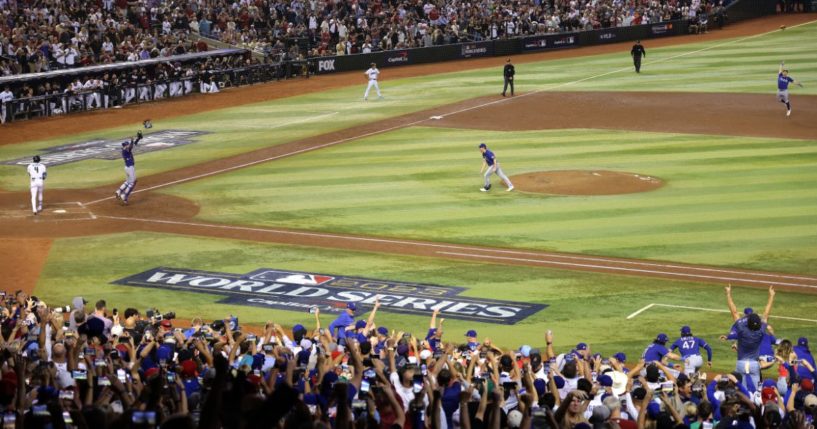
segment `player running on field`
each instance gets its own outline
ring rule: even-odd
[[[803,88],[803,84],[788,76],[789,71],[783,67],[785,62],[781,61],[777,82],[778,89],[777,96],[778,100],[786,105],[787,111],[786,115],[787,117],[791,115],[791,105],[789,100],[788,87],[791,82]]]
[[[486,143],[480,143],[479,149],[483,157],[483,163],[479,174],[484,174],[484,185],[479,191],[486,192],[491,189],[490,176],[494,173],[502,179],[507,185],[507,191],[511,191],[515,188],[509,179],[502,170],[493,152],[488,149]]]
[[[141,131],[138,131],[135,141],[132,137],[129,141],[123,142],[121,154],[125,164],[125,171],[126,179],[115,193],[115,195],[122,205],[128,205],[128,199],[134,188],[136,183],[135,165],[133,153],[133,149],[143,137]]]
[[[711,369],[712,363],[712,350],[706,341],[693,335],[689,326],[683,326],[680,331],[681,335],[668,349],[673,352],[677,347],[684,362],[684,373],[691,378],[703,365],[703,359],[700,351],[701,347],[707,351],[707,364]]]
[[[32,163],[28,165],[27,169],[30,179],[31,202],[33,214],[36,215],[42,211],[44,182],[47,175],[46,166],[40,163],[40,156],[34,156]]]

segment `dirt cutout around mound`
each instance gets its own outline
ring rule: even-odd
[[[561,171],[535,172],[522,174],[510,177],[516,190],[526,192],[559,195],[576,195],[585,196],[626,194],[652,191],[663,186],[664,182],[656,177],[642,175],[633,173],[598,170],[565,170]]]

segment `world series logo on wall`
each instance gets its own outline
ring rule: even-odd
[[[246,274],[237,274],[159,267],[112,282],[119,285],[168,289],[225,296],[218,303],[243,305],[297,311],[305,311],[312,307],[318,307],[322,312],[339,313],[344,311],[347,303],[355,303],[364,309],[372,307],[377,299],[380,303],[382,311],[426,316],[435,309],[448,318],[498,324],[514,324],[544,309],[548,305],[458,296],[467,288],[311,273],[262,268]]]

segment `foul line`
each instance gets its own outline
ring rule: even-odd
[[[426,118],[409,123],[369,132],[352,137],[345,138],[324,144],[250,162],[173,181],[138,190],[133,193],[139,193],[215,175],[302,153],[320,149],[349,141],[387,132],[394,130],[413,126],[431,120]],[[450,112],[439,116],[445,117],[499,103],[513,100],[542,92],[548,91],[632,69],[627,67],[540,89],[511,98],[505,98]],[[714,45],[704,48],[660,59],[655,61],[645,62],[645,64],[654,64],[736,43],[767,35],[780,30],[774,30],[742,38]],[[90,205],[115,198],[111,196],[84,203]],[[795,25],[789,28],[795,28],[817,22],[817,20]],[[303,122],[321,117],[338,113],[332,113],[309,118]],[[288,125],[299,122],[293,122]]]
[[[501,260],[516,262],[525,262],[583,268],[611,270],[627,273],[655,274],[687,278],[695,278],[713,280],[728,281],[746,283],[754,283],[768,285],[771,283],[776,285],[817,289],[817,286],[797,283],[775,282],[733,277],[725,277],[713,275],[706,275],[645,269],[629,268],[607,265],[587,264],[563,262],[541,259],[504,257],[453,252],[437,252],[446,255],[484,259]]]
[[[107,219],[186,226],[215,229],[257,232],[263,233],[321,238],[330,238],[339,240],[369,242],[408,246],[452,250],[461,250],[491,252],[501,252],[504,250],[485,248],[471,248],[462,246],[422,242],[331,234],[325,233],[283,230],[243,226],[211,224],[171,220],[137,218],[118,216],[98,216]],[[443,255],[535,263],[583,268],[612,270],[625,273],[658,274],[672,276],[736,282],[745,283],[771,284],[801,288],[817,289],[817,286],[797,283],[763,281],[746,278],[702,275],[656,270],[631,268],[609,265],[552,261],[540,259],[504,257],[438,250],[436,253]],[[613,265],[621,261],[613,260],[605,260]],[[595,261],[599,258],[583,258],[589,261]],[[575,256],[574,259],[582,260],[582,256]],[[754,273],[744,273],[749,277]],[[677,268],[687,268],[682,265]],[[636,262],[626,261],[632,264]],[[540,255],[546,257],[551,255]]]
[[[633,318],[645,311],[655,306],[670,308],[674,308],[691,310],[711,312],[727,313],[731,312],[728,310],[697,307],[655,303],[651,303],[626,317],[628,320]],[[789,320],[802,321],[817,323],[817,320],[813,319],[802,318],[786,316],[771,315],[768,317],[772,318]]]

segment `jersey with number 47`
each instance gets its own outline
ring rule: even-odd
[[[678,339],[674,342],[670,348],[670,350],[678,349],[682,357],[685,358],[692,355],[701,355],[700,349],[704,348],[708,353],[711,360],[711,348],[706,341],[700,338],[692,336],[686,336]]]

